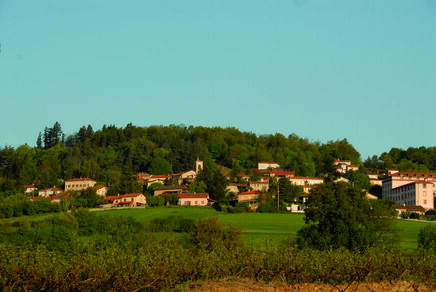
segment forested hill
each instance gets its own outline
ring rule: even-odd
[[[33,184],[40,188],[56,186],[63,180],[79,177],[90,177],[102,183],[109,184],[120,192],[129,192],[134,179],[133,174],[140,172],[155,174],[177,173],[192,169],[194,160],[205,160],[205,167],[214,168],[219,165],[229,168],[234,173],[250,173],[251,169],[256,168],[258,162],[277,162],[285,169],[295,171],[295,176],[325,176],[334,172],[333,162],[337,159],[348,160],[354,165],[378,168],[395,167],[405,171],[429,171],[436,170],[436,147],[426,148],[411,148],[404,150],[394,148],[378,157],[369,158],[363,163],[358,152],[347,140],[333,141],[324,144],[309,141],[292,134],[287,137],[280,133],[260,136],[233,128],[217,128],[174,126],[161,126],[139,127],[129,124],[125,127],[105,126],[100,130],[94,131],[91,126],[82,126],[76,134],[65,136],[60,124],[56,122],[52,127],[48,127],[39,135],[36,148],[24,145],[15,149],[7,146],[0,148],[0,192],[21,190],[24,185]]]

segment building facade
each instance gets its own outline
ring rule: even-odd
[[[88,178],[77,178],[73,179],[70,179],[66,181],[65,182],[65,191],[75,190],[73,191],[75,191],[87,189],[89,187],[94,187],[94,186],[96,183],[96,181],[92,179]]]
[[[436,174],[428,173],[397,172],[396,172],[385,178],[382,183],[382,198],[391,200],[400,205],[410,205],[421,206],[427,210],[430,209],[434,209],[434,198],[436,194]]]

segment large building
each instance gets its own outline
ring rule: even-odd
[[[94,187],[94,186],[96,183],[96,181],[92,179],[88,178],[76,178],[74,179],[70,179],[66,181],[65,182],[65,191],[75,190],[75,191],[87,189],[89,187]]]
[[[401,172],[396,172],[388,176],[383,180],[382,187],[382,199],[389,199],[400,205],[412,205],[421,206],[426,209],[434,209],[434,198],[436,194],[436,173],[423,173]]]

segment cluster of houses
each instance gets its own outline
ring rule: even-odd
[[[105,185],[96,185],[97,182],[95,180],[88,178],[76,178],[70,179],[65,181],[65,189],[63,190],[56,187],[49,188],[38,190],[33,184],[31,185],[24,186],[24,193],[32,193],[37,191],[39,195],[34,197],[31,199],[36,200],[40,198],[50,198],[54,202],[61,201],[59,200],[63,198],[68,199],[66,192],[71,191],[79,191],[84,190],[90,187],[94,189],[99,196],[105,197],[109,189],[109,187]]]
[[[394,201],[397,204],[393,206],[398,213],[412,212],[423,213],[427,210],[434,209],[434,202],[436,194],[436,173],[400,172],[396,169],[388,169],[384,170],[370,170],[368,176],[372,185],[379,185],[382,189],[382,198]],[[271,162],[260,162],[257,169],[253,170],[254,176],[243,174],[237,174],[239,183],[230,183],[227,187],[227,192],[233,195],[232,200],[239,202],[247,202],[251,209],[256,209],[260,202],[261,194],[269,189],[269,183],[272,179],[276,181],[281,178],[285,178],[295,185],[301,186],[305,193],[301,196],[302,204],[292,206],[292,211],[302,212],[306,206],[311,187],[324,182],[324,178],[295,176],[294,172],[281,169],[277,163]],[[153,184],[158,183],[162,184],[154,189],[153,195],[164,197],[177,194],[177,205],[196,206],[203,206],[212,205],[215,201],[210,198],[208,193],[193,193],[188,191],[188,185],[194,181],[198,173],[203,167],[203,161],[197,160],[194,164],[193,170],[186,171],[178,174],[154,175],[142,172],[135,175],[136,180],[148,188]],[[91,187],[103,198],[106,204],[121,206],[143,206],[147,203],[145,196],[141,193],[132,193],[115,196],[106,196],[109,187],[102,185],[97,185],[95,180],[88,178],[76,178],[65,181],[64,191],[55,187],[39,190],[33,185],[24,186],[26,194],[38,191],[38,198],[50,198],[54,201],[69,197],[65,193],[69,191],[79,191]],[[336,160],[335,165],[339,173],[345,173],[349,171],[357,171],[358,167],[351,164],[350,160]],[[170,186],[162,185],[170,180],[176,184]],[[377,199],[378,197],[368,193],[368,198]],[[338,180],[349,181],[342,178]]]

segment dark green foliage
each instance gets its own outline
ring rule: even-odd
[[[348,171],[345,175],[345,177],[349,179],[354,186],[361,189],[366,189],[367,191],[370,187],[370,181],[368,175],[359,170],[360,171]]]
[[[80,191],[79,199],[83,200],[81,205],[83,205],[80,207],[87,207],[91,208],[99,205],[103,203],[103,201],[101,197],[97,194],[94,188],[87,188],[87,189]]]
[[[165,200],[162,196],[158,196],[148,195],[146,197],[146,201],[147,205],[154,207],[161,206],[163,206],[165,204]]]
[[[335,249],[343,247],[354,251],[363,251],[370,247],[387,244],[390,242],[394,242],[392,238],[394,234],[394,223],[391,212],[387,206],[382,202],[367,199],[365,193],[361,188],[353,187],[341,182],[342,183],[330,183],[318,185],[312,188],[308,203],[308,207],[305,211],[305,220],[306,226],[299,230],[297,240],[300,247],[310,247],[321,250]]]
[[[208,217],[206,218],[200,219],[197,221],[189,235],[189,243],[194,247],[203,250],[212,250],[219,246],[223,246],[228,249],[233,249],[243,245],[241,237],[241,230],[232,225],[228,225],[226,228],[221,222],[219,222],[217,217]]]
[[[155,157],[152,161],[148,170],[150,174],[161,175],[166,174],[170,174],[172,173],[172,169],[171,166],[168,161],[161,157]]]
[[[149,225],[149,229],[154,232],[179,232],[188,233],[193,229],[194,225],[194,220],[182,217],[183,216],[169,216],[162,218],[156,218],[152,220]]]
[[[418,235],[418,247],[425,249],[433,249],[433,251],[436,251],[436,226],[435,224],[431,224],[421,229]]]
[[[236,203],[233,209],[233,212],[236,213],[243,213],[247,212],[249,207],[249,203],[247,202],[240,202]]]
[[[426,210],[425,215],[436,215],[436,210],[434,209],[432,209],[427,211]]]
[[[418,213],[414,212],[413,212],[409,214],[408,218],[411,219],[419,219],[420,217],[420,215]]]
[[[288,178],[280,178],[279,180],[279,184],[280,200],[284,200],[283,201],[288,203],[292,203],[300,197],[300,195],[304,194],[304,191],[302,187],[291,183]]]
[[[256,210],[256,212],[261,213],[273,213],[277,212],[277,208],[275,208],[269,203],[261,203]]]

